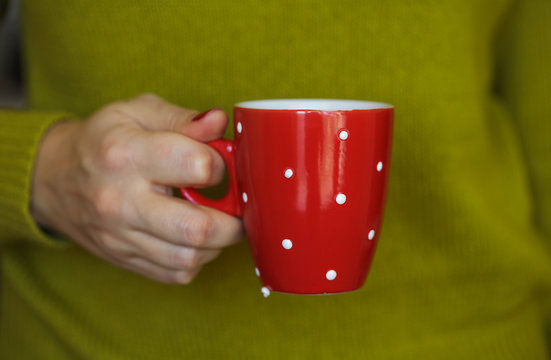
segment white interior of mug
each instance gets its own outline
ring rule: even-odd
[[[236,107],[252,109],[273,110],[309,110],[332,111],[365,110],[388,108],[392,108],[393,106],[389,104],[378,102],[351,100],[327,99],[271,99],[269,100],[258,100],[241,102],[235,105]]]

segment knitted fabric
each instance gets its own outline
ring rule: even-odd
[[[0,220],[1,284],[0,359],[530,359],[546,359],[545,318],[551,285],[551,47],[551,2],[542,0],[359,1],[345,0],[186,1],[26,0],[22,2],[23,40],[29,111],[0,111]],[[164,285],[103,262],[75,245],[59,246],[60,242],[41,233],[28,213],[34,159],[42,136],[51,124],[72,114],[84,119],[102,105],[151,91],[181,106],[201,110],[219,106],[229,112],[235,102],[263,98],[347,98],[389,102],[395,106],[395,134],[385,219],[371,272],[363,289],[347,294],[315,297],[272,293],[268,299],[263,298],[246,242],[227,249],[187,286]]]

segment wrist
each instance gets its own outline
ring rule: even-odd
[[[77,163],[75,152],[78,132],[81,126],[79,122],[68,121],[55,124],[46,132],[41,141],[35,161],[31,191],[30,214],[38,225],[51,231],[60,231],[59,224],[61,214],[57,206],[60,202],[60,196],[63,196],[63,188],[67,182],[67,178],[71,176],[71,171]]]

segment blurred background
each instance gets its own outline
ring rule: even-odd
[[[8,7],[1,21],[0,34],[0,107],[14,107],[19,108],[23,106],[24,100],[21,76],[19,36],[18,7],[18,0],[10,0]],[[0,8],[0,14],[3,12]]]

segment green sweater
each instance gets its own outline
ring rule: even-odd
[[[546,359],[545,318],[551,300],[551,2],[546,0],[505,0],[389,1],[327,0],[200,1],[22,0],[23,39],[28,111],[0,110],[0,221],[1,281],[0,359],[536,359]],[[276,294],[263,298],[246,242],[225,250],[222,256],[206,266],[192,284],[185,286],[163,285],[105,263],[73,244],[48,237],[33,222],[28,211],[34,159],[41,136],[52,123],[73,115],[82,119],[109,102],[143,93],[151,91],[181,106],[201,110],[219,106],[229,112],[237,101],[262,98],[314,97],[377,100],[395,104],[396,111],[393,159],[385,220],[370,276],[361,291],[331,296],[304,296]]]

